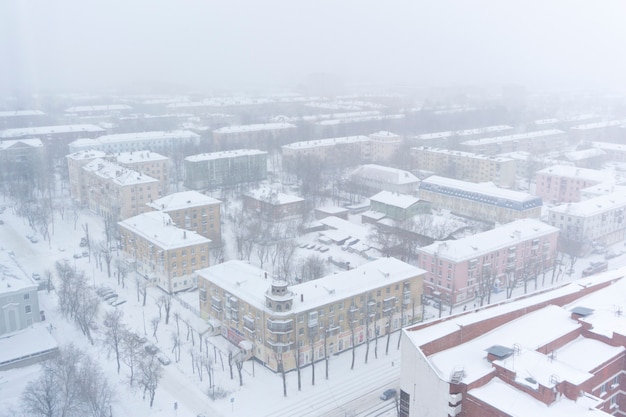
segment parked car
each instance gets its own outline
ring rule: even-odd
[[[32,277],[33,279],[38,281],[39,279],[40,281],[41,277],[38,273],[32,273]]]
[[[388,389],[384,391],[380,397],[380,399],[385,401],[394,397],[397,395],[397,391],[394,389]]]
[[[144,346],[145,351],[150,354],[154,355],[155,354],[159,351],[159,348],[156,346],[152,344]]]
[[[103,296],[103,300],[107,301],[113,299],[113,298],[117,298],[119,296],[115,293],[108,293]]]
[[[585,268],[582,272],[582,276],[584,277],[592,275],[601,272],[608,270],[608,266],[607,262],[591,262],[589,267]]]
[[[127,302],[123,299],[115,299],[115,300],[111,305],[115,307],[117,307]]]
[[[162,364],[165,365],[169,365],[171,362],[171,360],[166,356],[162,354],[161,354],[157,356],[158,361]]]
[[[73,256],[74,259],[78,259],[82,258],[82,254],[78,253],[75,253]]]
[[[605,255],[605,259],[612,259],[621,255],[622,255],[623,252],[620,250],[613,249],[609,249],[606,253]]]
[[[82,237],[84,238],[81,238],[80,245],[78,246],[82,247],[86,247],[88,242],[87,242],[86,238]]]
[[[84,251],[81,253],[82,257],[89,257],[89,252],[85,251]]]
[[[38,239],[37,238],[33,236],[33,237],[30,238],[31,243],[38,243]]]

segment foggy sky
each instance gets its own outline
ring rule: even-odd
[[[35,92],[52,89],[64,91],[118,89],[153,83],[203,89],[293,87],[313,73],[333,74],[352,84],[431,86],[516,83],[532,88],[614,88],[626,91],[626,1],[537,0],[523,1],[482,0],[410,0],[222,1],[200,0],[5,0],[0,3],[0,92],[23,90]]]

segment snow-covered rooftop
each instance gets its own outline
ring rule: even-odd
[[[570,152],[565,153],[565,157],[570,161],[581,161],[587,159],[596,157],[600,157],[606,155],[606,152],[599,148],[592,148],[588,149]]]
[[[166,156],[148,150],[146,151],[122,152],[117,154],[116,159],[118,163],[126,164],[130,164],[139,162],[143,162],[158,161],[169,160]]]
[[[239,149],[237,150],[232,150],[209,153],[205,153],[193,155],[186,157],[185,160],[192,162],[206,161],[211,160],[215,160],[225,158],[234,158],[242,156],[263,155],[267,155],[267,152],[259,150],[249,149]]]
[[[218,200],[195,191],[184,191],[182,192],[174,193],[158,199],[148,204],[147,205],[158,210],[161,210],[165,212],[177,210],[194,207],[198,207],[222,203]]]
[[[532,123],[535,125],[539,125],[556,124],[560,122],[560,120],[556,118],[549,118],[545,119],[542,119],[533,121]]]
[[[289,290],[294,294],[292,311],[275,314],[286,314],[302,312],[357,295],[364,292],[412,278],[425,272],[420,269],[393,258],[381,258],[353,269],[296,285],[289,286]],[[271,288],[272,280],[270,274],[266,280],[264,270],[243,261],[233,260],[197,271],[198,275],[209,280],[237,297],[242,299],[260,309],[265,309],[265,294]]]
[[[154,178],[103,159],[97,158],[83,166],[84,170],[92,172],[104,179],[108,179],[119,185],[143,184],[157,182],[158,180]]]
[[[422,180],[421,186],[433,185],[452,188],[468,192],[480,194],[487,196],[519,202],[525,202],[537,199],[537,197],[524,192],[500,188],[491,182],[480,183],[476,183],[465,181],[434,175]]]
[[[626,122],[625,120],[614,120],[608,121],[599,122],[584,124],[576,126],[571,127],[572,130],[588,130],[599,129],[624,125]]]
[[[0,336],[0,365],[6,362],[14,361],[20,358],[26,358],[31,357],[43,352],[57,349],[58,345],[55,339],[48,331],[44,323],[36,323],[27,328]]]
[[[619,190],[606,195],[602,195],[578,202],[562,204],[548,209],[552,212],[583,217],[596,215],[608,211],[613,210],[617,208],[626,206],[626,192]]]
[[[608,172],[572,166],[557,164],[537,171],[537,174],[551,175],[555,176],[572,178],[590,180],[590,181],[605,182],[614,181],[615,179],[614,175]]]
[[[364,122],[375,120],[397,120],[405,118],[405,114],[393,114],[391,115],[375,115],[371,116],[355,117],[343,119],[339,119],[323,120],[315,123],[318,125],[323,126],[329,126],[345,124]]]
[[[5,139],[29,136],[39,136],[53,134],[59,134],[83,132],[105,132],[105,130],[97,126],[89,124],[78,124],[74,125],[63,125],[47,126],[23,128],[6,129],[0,132],[0,138],[5,138]]]
[[[291,203],[303,202],[305,200],[303,198],[291,195],[289,195],[279,192],[267,187],[263,187],[247,192],[245,195],[254,199],[259,200],[270,203],[274,205],[290,204]]]
[[[250,132],[258,131],[277,130],[295,129],[298,128],[294,125],[289,123],[268,123],[264,124],[256,124],[246,125],[230,126],[219,128],[213,131],[215,133],[221,133],[219,134]]]
[[[196,139],[200,137],[198,134],[188,131],[180,130],[174,131],[158,131],[140,132],[116,134],[101,136],[96,139],[103,144],[141,140],[175,139]]]
[[[370,201],[375,201],[380,203],[397,207],[404,209],[416,204],[420,201],[419,199],[410,195],[390,192],[391,191],[382,191],[371,197],[370,196]]]
[[[97,112],[119,111],[121,110],[131,110],[132,108],[131,106],[123,104],[113,104],[111,105],[100,105],[82,106],[78,106],[72,107],[65,109],[65,113],[74,113]]]
[[[17,110],[13,111],[0,111],[0,118],[17,117],[34,116],[38,116],[45,115],[45,113],[41,111],[37,110]]]
[[[470,390],[468,394],[511,416],[520,417],[561,417],[565,416],[572,417],[608,417],[611,415],[595,408],[599,402],[597,399],[593,399],[586,396],[580,397],[576,402],[564,397],[548,406],[544,403],[504,382],[498,378],[493,378],[491,381],[481,387]]]
[[[85,151],[80,151],[72,153],[67,155],[66,158],[74,160],[86,160],[99,158],[103,158],[107,155],[104,151],[94,150],[83,150]]]
[[[427,140],[429,139],[448,138],[454,136],[458,136],[462,138],[466,136],[478,135],[486,133],[495,133],[509,131],[513,129],[513,127],[506,125],[496,125],[492,126],[488,126],[480,128],[469,129],[454,131],[449,131],[437,132],[422,134],[416,136],[417,139]]]
[[[333,146],[341,144],[359,143],[366,142],[370,140],[367,136],[350,136],[346,137],[342,137],[322,139],[306,141],[296,142],[281,146],[283,147],[281,148],[294,149],[315,148],[320,147]]]
[[[329,216],[319,220],[320,223],[329,228],[342,231],[349,235],[353,238],[357,238],[361,240],[365,240],[369,234],[369,230],[367,227],[359,225],[335,216]]]
[[[607,151],[619,151],[623,152],[626,151],[626,144],[607,142],[601,142],[595,141],[591,143],[594,147]]]
[[[514,221],[500,226],[495,229],[469,236],[456,240],[450,240],[443,242],[436,242],[428,246],[422,247],[418,251],[432,255],[437,254],[439,257],[458,262],[475,258],[491,252],[497,249],[516,245],[519,242],[542,237],[559,231],[559,229],[537,220],[528,218]]]
[[[369,164],[358,167],[350,173],[350,177],[358,177],[381,181],[390,184],[404,184],[419,183],[420,180],[414,175],[408,171],[374,164]]]
[[[36,148],[43,147],[43,142],[39,139],[19,139],[15,140],[0,140],[0,150],[6,150],[10,148],[19,144],[27,145],[27,146]]]
[[[169,215],[160,211],[154,211],[141,214],[119,222],[120,226],[132,231],[142,237],[165,250],[181,248],[192,245],[207,243],[212,241],[194,232],[182,229],[176,227]]]
[[[493,156],[485,155],[469,152],[460,151],[440,148],[431,147],[427,146],[421,146],[414,149],[422,150],[435,153],[444,154],[452,156],[458,156],[477,159],[488,160],[496,162],[507,162],[513,159],[502,156]]]
[[[564,131],[557,129],[549,129],[516,134],[470,140],[462,142],[463,145],[474,146],[484,144],[490,144],[503,142],[520,140],[536,138],[556,136],[560,135],[564,135]]]

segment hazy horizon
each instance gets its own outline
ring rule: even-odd
[[[48,1],[34,0],[25,2],[10,0],[0,5],[0,92],[13,92],[130,90],[158,86],[174,90],[271,89],[292,88],[308,81],[313,74],[324,74],[329,79],[340,84],[388,87],[403,85],[419,88],[455,85],[491,85],[516,84],[539,89],[575,89],[626,90],[626,63],[622,51],[626,35],[622,22],[626,12],[626,3],[619,1],[594,2],[557,0],[548,2],[530,1],[516,3],[487,0],[467,2],[461,1],[333,2],[326,0],[309,2],[264,1],[214,2],[153,0],[90,2],[71,0]]]

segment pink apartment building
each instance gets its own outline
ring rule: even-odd
[[[543,199],[544,202],[551,203],[576,202],[580,201],[580,190],[600,183],[609,182],[615,182],[615,177],[611,174],[606,172],[590,169],[580,168],[573,166],[559,165],[555,165],[536,172],[536,187],[535,194]]]
[[[559,229],[535,219],[520,219],[492,230],[457,240],[438,242],[418,249],[419,267],[427,271],[424,281],[424,295],[448,305],[463,304],[494,291],[504,290],[526,280],[530,279],[552,267],[556,251]]]

